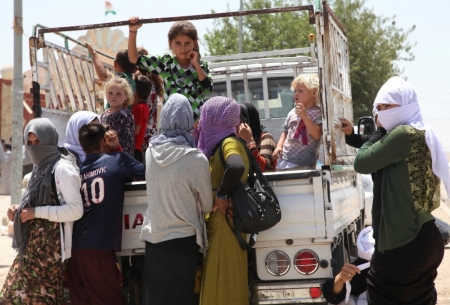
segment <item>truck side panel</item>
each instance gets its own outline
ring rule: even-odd
[[[327,220],[327,237],[332,238],[337,237],[339,233],[343,231],[347,226],[360,216],[360,204],[363,200],[361,187],[356,182],[356,176],[346,176],[341,179],[332,179],[334,180],[330,187],[331,208],[327,210],[326,216]]]
[[[144,254],[145,244],[141,241],[139,239],[143,221],[147,207],[147,197],[145,187],[145,182],[137,183],[139,190],[130,190],[125,192],[124,208],[123,213],[122,249],[122,251],[117,253],[118,256],[122,256],[138,254]]]
[[[321,185],[321,177],[312,177],[309,179],[299,179],[276,181],[272,181],[271,184],[279,200],[281,209],[282,217],[280,222],[275,226],[269,230],[260,233],[255,248],[258,248],[258,242],[283,239],[315,238],[318,234],[323,236],[325,233],[325,220],[323,210],[323,197],[321,192],[316,198],[314,190],[314,186],[318,184]]]

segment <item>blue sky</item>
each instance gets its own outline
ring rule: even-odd
[[[447,151],[450,151],[450,134],[446,131],[450,123],[450,40],[450,19],[448,13],[450,9],[450,0],[436,0],[432,2],[426,2],[414,0],[367,0],[366,6],[374,8],[376,14],[386,16],[396,16],[397,26],[407,29],[416,24],[416,29],[410,37],[410,41],[418,44],[412,49],[416,57],[413,62],[399,63],[404,70],[402,76],[406,76],[408,80],[416,89],[424,118],[434,129],[443,143]],[[187,1],[177,0],[166,0],[162,2],[151,0],[110,0],[118,15],[108,15],[105,20],[104,11],[105,5],[103,0],[23,0],[24,33],[23,38],[23,70],[29,69],[28,46],[28,38],[31,34],[33,25],[39,23],[49,27],[79,25],[126,20],[130,16],[135,15],[144,18],[177,16],[210,13],[212,8],[217,12],[225,12],[228,4],[231,11],[239,10],[239,0],[191,0]],[[0,36],[2,43],[0,50],[0,66],[13,63],[13,33],[12,29],[13,11],[13,0],[7,1],[3,0],[0,12]],[[139,31],[138,40],[138,45],[142,45],[154,54],[160,54],[167,51],[167,32],[171,23],[146,25]],[[212,28],[212,20],[194,21],[201,38],[205,34],[207,28]],[[85,31],[65,33],[75,38],[84,35]],[[45,38],[62,45],[62,39],[49,36]],[[122,28],[126,34],[127,28]]]

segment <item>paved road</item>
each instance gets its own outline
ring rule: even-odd
[[[438,305],[450,305],[450,277],[448,276],[450,273],[450,244],[446,246],[444,259],[438,270],[438,276],[435,282],[438,293]],[[3,286],[7,273],[16,255],[15,251],[11,247],[11,238],[7,235],[1,234],[4,231],[0,230],[0,288]],[[450,223],[450,201],[448,200],[442,203],[440,208],[433,212],[434,215],[439,218],[448,223]],[[10,196],[0,195],[0,219],[2,219],[2,225],[4,225],[6,211],[10,204]]]

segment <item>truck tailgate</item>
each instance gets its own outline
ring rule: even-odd
[[[285,239],[314,238],[318,236],[325,236],[325,219],[321,171],[319,170],[301,170],[297,171],[292,171],[265,173],[266,178],[268,179],[279,200],[282,214],[281,221],[274,227],[266,231],[260,232],[258,238],[258,242],[262,242],[272,240],[279,240],[281,235]]]

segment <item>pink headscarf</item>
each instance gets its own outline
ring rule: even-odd
[[[238,103],[233,99],[221,96],[217,96],[210,99],[202,106],[199,124],[199,138],[198,147],[206,156],[209,160],[213,150],[217,145],[221,141],[230,134],[236,134],[236,126],[238,126],[240,122],[240,109]]]

